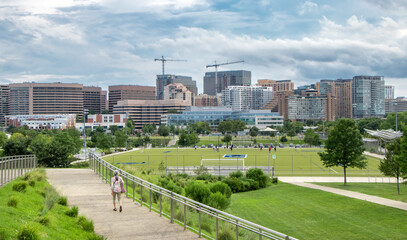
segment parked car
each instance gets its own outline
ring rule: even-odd
[[[289,147],[293,147],[294,146],[292,142],[291,144],[290,142]]]
[[[298,144],[294,146],[296,147],[294,148],[298,148],[302,147]]]
[[[284,146],[284,145],[280,143],[279,146],[281,148],[285,147]]]
[[[212,148],[213,146],[213,144],[208,144],[208,148]]]
[[[206,146],[204,145],[202,145],[201,148],[206,148]]]
[[[248,148],[248,145],[246,144],[245,143],[244,148]]]

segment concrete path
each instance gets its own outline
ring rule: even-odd
[[[123,198],[123,212],[114,212],[109,185],[105,183],[90,169],[47,169],[46,172],[48,177],[48,181],[53,185],[60,194],[68,198],[68,204],[78,206],[80,215],[81,214],[94,221],[95,232],[110,239],[148,239],[198,239],[197,235],[189,231],[184,231],[182,226],[170,223],[169,219],[160,216],[154,212],[149,212],[148,208],[139,206],[139,204],[135,205],[131,199]]]
[[[338,177],[279,177],[280,181],[289,183],[303,187],[305,187],[320,190],[337,194],[349,197],[366,201],[378,204],[396,208],[401,209],[407,211],[407,203],[388,199],[356,192],[329,187],[322,186],[313,184],[307,182],[344,182],[342,177],[340,181]],[[347,182],[367,182],[368,178],[356,177],[355,178],[351,177],[352,178],[347,178]],[[390,181],[393,180],[395,181],[395,179],[388,180]]]
[[[363,154],[377,158],[382,159],[383,159],[386,157],[383,155],[372,153],[365,151]]]

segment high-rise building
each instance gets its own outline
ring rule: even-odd
[[[385,97],[386,101],[388,99],[394,99],[395,97],[395,93],[394,95],[395,89],[395,87],[391,85],[385,85]]]
[[[83,84],[63,83],[17,83],[15,84],[10,84],[10,103],[9,114],[12,115],[55,114],[72,114],[83,115]]]
[[[271,100],[273,96],[273,92],[271,87],[251,86],[229,86],[222,91],[222,105],[228,107],[232,108],[233,111],[259,110],[267,103]]]
[[[9,110],[10,94],[10,90],[9,85],[0,85],[0,125],[5,125],[5,118],[3,118],[7,115],[9,115]]]
[[[293,91],[294,89],[294,83],[289,80],[276,80],[264,79],[260,79],[257,81],[257,85],[265,87],[272,87],[273,91],[276,92]]]
[[[113,114],[113,106],[117,104],[118,101],[125,100],[155,100],[155,92],[156,88],[151,86],[126,85],[111,85],[113,86],[109,86],[109,112]]]
[[[174,84],[170,84],[164,87],[164,100],[176,99],[178,100],[185,101],[185,102],[188,106],[192,106],[193,104],[193,96],[191,92],[182,84],[180,83],[172,83]]]
[[[218,106],[222,105],[221,104],[221,100],[220,100],[219,96],[215,96],[204,94],[200,94],[194,98],[194,106],[201,107]]]
[[[172,75],[166,74],[164,75],[157,75],[156,84],[156,99],[159,100],[164,100],[164,87],[170,84],[176,83],[180,83],[184,85],[193,95],[193,96],[197,95],[198,90],[197,89],[196,81],[192,80],[192,77],[184,76]]]
[[[84,109],[86,109],[95,113],[96,114],[100,114],[106,107],[106,103],[104,98],[106,98],[106,91],[104,91],[102,91],[101,87],[88,86],[84,86],[83,89],[83,101]],[[104,96],[103,93],[103,92],[104,92]]]
[[[352,99],[353,103],[353,115],[355,118],[376,117],[382,117],[385,113],[385,84],[384,77],[380,76],[354,76],[352,85],[353,95]]]
[[[318,95],[304,96],[295,95],[287,97],[288,113],[288,119],[295,120],[324,120],[331,121],[335,119],[331,119],[333,115],[332,110],[329,105],[332,103],[332,99],[330,99],[325,96],[316,96]]]
[[[101,100],[100,99],[101,105],[101,112],[102,114],[104,110],[109,110],[108,106],[107,95],[107,91],[101,91],[101,96],[100,94]]]
[[[216,78],[215,76],[216,72],[206,72],[203,79],[204,83],[204,93],[210,95],[216,95],[220,93],[229,86],[251,86],[251,72],[243,70],[236,70],[234,71],[221,71],[217,72],[217,85],[216,82]]]
[[[335,80],[335,84],[336,110],[335,112],[336,118],[351,118],[353,117],[352,108],[352,79],[337,79],[339,80]]]

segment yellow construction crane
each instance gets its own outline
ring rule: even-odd
[[[181,61],[185,62],[188,60],[177,60],[169,59],[165,59],[163,55],[162,58],[157,58],[153,60],[156,61],[161,61],[162,63],[162,75],[166,74],[165,73],[164,70],[165,70],[164,68],[165,62],[170,61]]]
[[[206,65],[206,68],[213,67],[215,67],[215,80],[216,94],[218,91],[218,78],[217,74],[218,68],[219,66],[233,64],[240,63],[244,62],[244,60],[240,60],[240,61],[229,62],[217,64],[215,60],[215,64],[210,65]]]

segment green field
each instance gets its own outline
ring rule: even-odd
[[[242,161],[230,161],[221,160],[225,154],[248,154],[244,162],[245,166],[260,166],[275,167],[275,176],[343,176],[343,169],[340,167],[327,168],[323,166],[317,153],[322,149],[306,148],[297,149],[291,148],[277,148],[277,152],[273,150],[269,153],[268,149],[264,148],[263,150],[250,148],[236,149],[231,150],[222,148],[218,152],[211,149],[203,148],[199,148],[196,150],[192,148],[156,148],[150,149],[134,151],[113,156],[104,156],[105,160],[118,166],[124,163],[133,163],[127,166],[140,169],[151,169],[156,171],[161,162],[166,166],[179,167],[181,172],[184,166],[200,166],[202,159],[213,159],[204,162],[206,166],[236,166],[237,170],[242,168]],[[368,157],[368,165],[367,169],[347,169],[347,176],[383,176],[378,170],[379,159]]]
[[[289,184],[279,183],[279,184],[260,190],[235,194],[232,195],[232,202],[230,207],[226,211],[239,217],[300,239],[405,239],[407,232],[407,226],[405,222],[407,215],[406,211],[379,205],[322,191],[305,188]]]
[[[400,186],[400,196],[397,192],[397,187],[396,183],[348,183],[347,186],[344,186],[343,183],[312,183],[314,184],[346,190],[358,192],[370,195],[374,195],[376,196],[390,199],[405,202],[407,202],[407,184],[400,183],[399,188]]]

